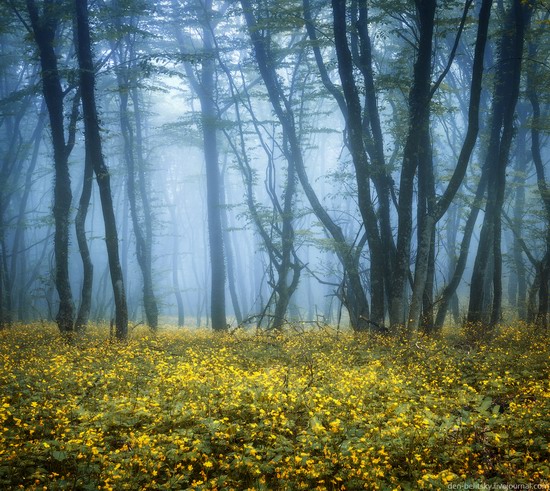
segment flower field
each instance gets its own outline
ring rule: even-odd
[[[82,338],[68,345],[52,326],[28,325],[0,331],[0,489],[138,490],[143,489],[251,490],[464,489],[484,485],[526,485],[523,489],[547,489],[550,482],[549,442],[550,433],[549,342],[546,335],[522,324],[503,329],[489,344],[464,333],[415,340],[325,331],[276,334],[235,332],[219,336],[205,331],[162,329],[155,337],[146,331],[134,331],[128,344],[109,343],[108,328],[93,328]]]

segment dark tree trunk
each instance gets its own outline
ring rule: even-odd
[[[75,224],[76,236],[83,267],[83,275],[80,304],[74,328],[78,331],[84,330],[90,318],[92,302],[93,274],[93,266],[86,236],[85,225],[92,192],[93,180],[93,171],[92,156],[86,147],[85,163],[82,192],[80,197],[79,206],[75,219]]]
[[[527,129],[523,125],[518,130],[517,142],[515,154],[516,161],[514,182],[515,190],[512,225],[514,229],[512,249],[514,269],[513,277],[509,278],[510,300],[510,305],[516,308],[519,320],[526,320],[527,290],[526,270],[521,247],[517,238],[522,236],[523,226],[523,220],[525,212],[525,188],[524,184],[527,178],[527,165],[529,158],[526,146]],[[523,117],[523,122],[525,122],[525,117]]]
[[[513,126],[515,109],[519,94],[524,38],[530,16],[531,7],[520,0],[514,0],[508,13],[505,27],[500,42],[492,105],[492,117],[490,139],[485,164],[488,180],[487,204],[480,236],[480,240],[471,280],[468,321],[474,323],[482,323],[489,327],[493,327],[501,320],[502,296],[501,217],[506,180],[506,171],[513,134]],[[488,275],[492,275],[492,282],[487,282]],[[488,285],[492,285],[492,299]]]
[[[87,4],[87,0],[75,0],[76,12],[78,55],[80,74],[80,88],[81,92],[86,142],[86,150],[89,154],[98,184],[105,228],[105,238],[115,305],[115,312],[116,338],[122,340],[128,337],[128,315],[125,290],[118,250],[118,237],[110,184],[110,176],[103,157],[99,123],[95,99],[95,71],[92,59]]]
[[[550,323],[550,189],[545,174],[544,165],[541,152],[540,129],[542,125],[540,103],[536,82],[539,66],[533,61],[527,73],[527,95],[533,109],[533,118],[531,124],[531,151],[536,170],[538,190],[544,205],[546,224],[546,251],[536,270],[536,277],[534,281],[534,286],[538,287],[538,308],[533,320],[540,326],[547,329]],[[529,60],[536,60],[538,47],[535,43],[529,43]],[[537,288],[532,288],[534,295]]]
[[[390,320],[392,327],[407,324],[403,316],[403,306],[405,302],[406,285],[410,266],[410,254],[413,222],[412,217],[413,187],[415,174],[419,166],[427,166],[428,153],[431,145],[429,132],[432,44],[436,0],[416,0],[419,31],[419,38],[412,85],[409,95],[409,128],[403,156],[400,184],[398,210],[398,229],[396,263],[392,287],[392,297],[390,303]],[[421,299],[424,292],[425,279],[427,272],[427,261],[431,245],[428,239],[422,250],[417,251],[417,256],[423,263],[417,261],[415,271],[415,284],[409,317],[412,321],[411,328],[415,329],[419,322]],[[434,225],[433,218],[427,217],[423,228],[427,231]],[[419,182],[419,187],[425,184]]]
[[[270,101],[286,136],[288,143],[289,156],[293,161],[298,178],[314,213],[326,229],[335,243],[336,254],[340,260],[344,270],[346,291],[342,297],[349,312],[351,325],[354,330],[363,330],[369,328],[369,304],[362,284],[357,261],[358,257],[354,248],[348,244],[341,228],[331,218],[320,202],[308,179],[296,129],[292,109],[284,95],[278,79],[266,39],[262,35],[258,27],[250,0],[240,0],[244,13],[259,69],[269,95]]]
[[[44,10],[41,16],[35,0],[26,0],[27,7],[34,37],[39,52],[42,80],[42,90],[48,111],[53,148],[55,173],[53,213],[55,224],[54,246],[55,266],[55,284],[59,299],[59,309],[55,319],[62,334],[73,331],[74,310],[73,297],[70,285],[69,274],[69,231],[70,209],[72,200],[71,183],[68,164],[70,148],[66,145],[64,127],[63,101],[64,97],[59,74],[56,54],[54,50],[58,20],[56,16],[61,14],[59,2],[44,2]]]
[[[370,188],[370,169],[363,141],[363,131],[362,112],[357,88],[354,81],[352,56],[347,42],[346,0],[332,0],[333,22],[334,37],[338,62],[338,69],[342,86],[347,112],[347,127],[350,151],[354,165],[357,184],[359,208],[365,228],[371,257],[371,317],[375,325],[383,325],[385,314],[385,296],[384,277],[385,253],[383,249],[377,222],[377,216],[373,206]]]

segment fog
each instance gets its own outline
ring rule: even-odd
[[[344,3],[341,11],[325,2],[212,2],[194,1],[90,4],[78,23],[35,0],[3,6],[0,36],[0,152],[2,159],[0,190],[1,323],[60,320],[60,297],[73,307],[69,327],[83,301],[83,265],[74,226],[86,178],[85,161],[93,162],[90,124],[100,128],[101,152],[109,172],[119,256],[130,324],[206,326],[222,331],[226,326],[278,328],[284,325],[326,325],[383,331],[401,326],[430,331],[467,321],[489,326],[517,319],[547,323],[549,314],[550,248],[548,185],[548,29],[544,29],[545,12],[522,2],[507,2],[488,17],[489,2],[476,2],[464,11],[445,2],[418,11],[404,3],[401,12],[381,1],[359,10]],[[113,263],[106,251],[105,206],[97,186],[103,175],[96,171],[84,230],[94,271],[89,322],[118,320],[112,284]],[[87,29],[91,35],[97,119],[87,115],[81,47],[73,41]],[[60,124],[72,196],[63,216],[59,192],[63,166],[56,142],[55,124]],[[44,26],[35,17],[53,20],[57,70],[45,66]],[[62,121],[52,119],[54,99],[46,93],[45,73],[56,76],[61,90]],[[69,293],[62,289],[61,265],[67,263]],[[66,252],[58,246],[67,236]]]

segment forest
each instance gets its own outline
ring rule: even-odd
[[[550,425],[550,290],[550,2],[537,0],[0,0],[0,490],[281,490],[548,489]]]
[[[3,0],[0,4],[0,148],[0,325],[54,320],[62,333],[80,332],[89,322],[112,321],[117,338],[128,337],[128,324],[208,326],[216,332],[243,325],[278,330],[290,322],[349,326],[355,331],[437,332],[446,324],[474,323],[487,332],[503,322],[524,321],[546,327],[549,319],[550,243],[550,197],[546,175],[549,157],[550,5],[538,1],[334,0],[277,1],[148,0]]]

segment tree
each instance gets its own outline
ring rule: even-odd
[[[67,140],[65,134],[64,109],[65,92],[62,87],[55,46],[64,5],[62,0],[43,0],[41,12],[36,0],[27,0],[26,5],[30,26],[21,18],[36,44],[40,60],[43,96],[48,110],[54,157],[55,176],[54,181],[54,197],[53,212],[55,223],[54,248],[55,258],[55,283],[59,299],[59,307],[56,320],[61,332],[68,333],[73,330],[74,312],[73,298],[69,277],[69,235],[70,209],[72,200],[71,181],[69,172],[68,159],[74,144],[75,118],[71,120]]]
[[[516,105],[519,95],[524,40],[532,9],[531,5],[518,0],[514,0],[506,15],[506,21],[499,45],[496,75],[492,101],[490,134],[484,170],[487,174],[487,200],[478,249],[471,280],[468,321],[474,323],[482,322],[489,327],[493,327],[501,320],[502,302],[502,262],[501,239],[501,219],[506,179],[506,172],[513,135],[513,124]],[[490,298],[489,285],[492,285],[492,299]],[[490,314],[486,315],[488,309]]]
[[[110,176],[103,157],[101,137],[95,97],[95,71],[92,59],[87,0],[75,0],[75,11],[77,31],[77,54],[78,54],[80,86],[86,141],[85,140],[87,158],[91,161],[98,185],[100,194],[105,230],[105,239],[109,263],[109,267],[115,304],[116,337],[121,340],[126,339],[128,332],[128,316],[124,283],[118,249],[118,236],[110,186]]]
[[[152,244],[153,240],[151,204],[147,188],[145,172],[145,160],[143,156],[142,112],[139,94],[138,76],[140,68],[138,64],[139,59],[136,47],[136,34],[138,30],[138,22],[134,13],[129,16],[128,25],[122,26],[123,6],[116,3],[116,8],[113,13],[116,32],[124,33],[122,43],[111,42],[111,49],[115,53],[117,66],[115,70],[118,84],[120,128],[123,140],[124,156],[127,172],[127,188],[129,205],[136,245],[136,257],[142,274],[143,286],[143,304],[147,323],[152,330],[156,330],[158,326],[158,307],[153,284],[152,257]],[[138,205],[141,204],[141,214]]]
[[[545,244],[546,249],[543,256],[539,261],[535,261],[535,278],[533,282],[533,294],[538,288],[538,309],[533,319],[540,327],[547,328],[550,322],[550,189],[545,173],[541,149],[541,140],[540,129],[542,120],[541,113],[541,106],[537,86],[537,79],[540,75],[537,60],[539,46],[534,42],[530,42],[528,49],[530,63],[527,73],[527,96],[532,108],[531,137],[531,152],[536,171],[538,189],[544,208],[544,218],[546,223]]]
[[[211,314],[212,328],[217,331],[222,331],[227,329],[225,297],[226,273],[223,234],[221,217],[219,151],[217,133],[216,86],[216,69],[215,62],[216,58],[213,34],[217,20],[212,5],[212,0],[198,0],[193,6],[196,12],[201,30],[202,46],[200,56],[200,76],[196,77],[189,62],[185,63],[186,72],[199,99],[201,106],[201,124],[206,172],[208,223],[211,276]],[[178,25],[176,32],[179,48],[184,57],[189,55],[185,36]]]
[[[348,243],[340,226],[336,224],[324,208],[309,181],[295,124],[295,117],[291,105],[285,95],[276,71],[275,59],[269,44],[269,30],[260,28],[254,14],[254,10],[249,0],[242,0],[241,4],[254,50],[256,61],[275,113],[282,127],[284,137],[288,144],[287,160],[291,160],[303,190],[316,216],[329,233],[335,244],[335,251],[342,264],[345,276],[345,288],[342,298],[350,315],[350,323],[355,330],[363,330],[370,328],[369,317],[369,304],[361,280],[359,266],[359,258],[361,247],[356,249]]]

